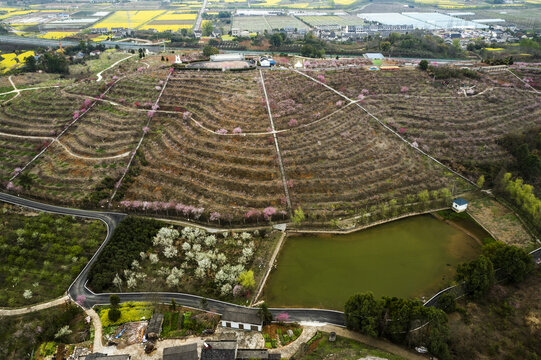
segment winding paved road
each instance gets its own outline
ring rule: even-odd
[[[46,204],[5,193],[0,192],[0,201],[22,206],[41,211],[101,220],[107,225],[107,235],[104,241],[89,262],[71,285],[67,291],[70,298],[74,301],[83,294],[86,298],[82,306],[88,308],[100,304],[109,304],[109,293],[95,294],[85,286],[90,269],[92,265],[111,238],[114,230],[118,224],[128,214],[109,212],[101,212],[55,206]],[[280,308],[274,308],[270,311],[276,316],[280,313],[287,312],[291,321],[317,322],[345,326],[344,312],[322,309]],[[196,308],[201,308],[202,297],[189,294],[164,292],[142,293],[117,293],[122,302],[133,301],[170,302],[172,298],[180,305]],[[257,313],[257,308],[248,308],[238,305],[207,298],[206,310],[222,314],[226,311],[243,308]],[[541,263],[541,248],[530,252],[537,264]],[[430,300],[424,306],[431,306]]]
[[[95,294],[85,286],[90,269],[103,249],[109,241],[117,225],[128,214],[109,212],[100,212],[49,205],[9,194],[0,192],[0,200],[9,203],[41,211],[65,215],[69,215],[100,220],[107,225],[107,235],[104,241],[85,267],[70,286],[67,292],[70,298],[75,302],[78,296],[84,295],[86,299],[82,305],[87,308],[100,304],[109,304],[109,293]],[[328,323],[344,327],[345,321],[343,313],[338,311],[317,309],[291,309],[282,308],[270,310],[275,315],[286,311],[292,321],[306,321]],[[200,309],[202,297],[190,294],[162,292],[152,293],[118,293],[122,302],[133,301],[170,302],[172,298],[179,304]],[[207,299],[206,309],[221,314],[228,310],[243,308],[242,306],[211,299]],[[257,308],[249,308],[252,312],[257,312]]]

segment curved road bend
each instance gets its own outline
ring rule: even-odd
[[[85,286],[91,266],[95,261],[112,236],[114,230],[118,224],[127,214],[119,213],[91,211],[50,205],[0,192],[0,201],[9,203],[41,211],[65,215],[69,215],[101,220],[107,225],[107,237],[85,267],[70,286],[68,290],[69,297],[74,301],[82,294],[87,298],[83,306],[87,308],[100,304],[109,304],[109,293],[95,294]],[[343,313],[331,310],[315,309],[293,309],[279,308],[281,309],[270,309],[274,316],[283,312],[288,312],[291,320],[296,321],[324,322],[341,326],[346,325]],[[177,293],[160,292],[158,293],[118,293],[122,302],[133,301],[149,301],[170,302],[172,298],[180,305],[196,308],[201,308],[202,297],[196,295]],[[226,311],[245,308],[257,313],[258,308],[248,308],[238,305],[207,298],[207,310],[222,314]]]
[[[96,294],[89,290],[85,285],[91,265],[95,262],[98,256],[110,239],[115,228],[126,215],[121,213],[101,212],[62,207],[45,204],[0,192],[0,201],[22,206],[41,211],[67,215],[78,216],[87,218],[98,219],[106,223],[108,232],[105,240],[85,267],[68,289],[68,294],[72,300],[76,300],[77,296],[84,295],[86,299],[84,306],[88,308],[100,304],[109,304],[109,293]],[[294,321],[321,322],[341,326],[345,325],[344,313],[338,311],[322,309],[280,308],[271,309],[274,316],[284,312],[288,313],[290,319]],[[118,293],[122,302],[132,301],[169,302],[173,299],[180,305],[201,309],[201,296],[179,293],[157,292],[159,293]],[[242,309],[257,312],[258,308],[248,308],[238,305],[207,298],[206,310],[221,314],[229,310]],[[541,258],[541,248],[530,253],[538,263]]]

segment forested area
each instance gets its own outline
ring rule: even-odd
[[[89,276],[89,287],[96,292],[101,292],[112,284],[116,274],[121,273],[124,269],[128,269],[134,260],[139,259],[139,253],[145,251],[152,246],[152,240],[163,224],[156,220],[129,216],[124,219],[116,228],[110,240],[96,261],[91,268]]]
[[[69,285],[83,268],[105,238],[106,234],[106,227],[99,221],[82,220],[69,216],[54,215],[47,213],[38,213],[14,206],[5,204],[0,209],[0,251],[2,258],[0,265],[0,306],[11,307],[26,305],[40,302],[61,296],[67,289]]]

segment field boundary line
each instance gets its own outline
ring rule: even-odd
[[[71,300],[68,295],[63,295],[62,297],[51,300],[47,302],[37,304],[28,306],[23,308],[18,308],[10,309],[0,308],[0,316],[12,316],[23,315],[29,313],[46,309],[60,305]]]
[[[532,89],[536,94],[540,94],[540,92],[529,84],[523,80],[509,69],[506,69],[506,71],[507,71],[517,78],[520,81]]]
[[[106,160],[119,158],[124,157],[129,155],[129,152],[125,152],[125,153],[113,156],[105,157],[89,157],[78,155],[74,153],[64,144],[60,140],[56,140],[52,137],[41,136],[23,135],[12,134],[0,132],[0,136],[12,137],[26,139],[46,140],[55,141],[70,155],[76,158],[87,160]]]
[[[282,246],[284,241],[287,236],[287,231],[282,231],[281,237],[280,238],[268,263],[267,270],[266,268],[265,274],[260,283],[256,294],[252,299],[250,306],[254,306],[253,305],[257,300],[261,294],[262,291],[275,262],[278,254]]]
[[[96,76],[99,78],[95,81],[99,82],[103,79],[101,74],[106,71],[112,68],[121,62],[122,62],[136,55],[134,54],[131,55],[127,57],[117,61],[110,66],[96,74]]]
[[[477,185],[472,181],[466,177],[450,168],[422,150],[415,146],[386,124],[370,112],[358,102],[355,102],[355,104],[386,129],[392,133],[406,144],[426,157],[435,162],[446,169],[464,180],[472,185],[477,189]],[[296,72],[303,75],[308,78],[322,85],[348,100],[354,102],[346,96],[335,89],[317,80],[312,77],[297,70],[293,70]]]
[[[287,186],[286,177],[281,155],[277,136],[270,107],[269,101],[265,85],[264,78],[263,74],[261,69],[259,69],[262,86],[266,102],[266,105],[273,134],[276,149],[279,163],[280,170],[281,172],[283,185],[287,203],[290,215],[292,214],[292,207],[290,199],[289,192]]]
[[[95,98],[91,105],[83,112],[72,121],[46,146],[35,156],[26,164],[22,167],[20,171],[14,174],[9,180],[9,182],[13,181],[20,174],[30,165],[36,160],[53,144],[58,141],[61,136],[70,129],[72,125],[73,125],[92,109],[97,102]],[[114,80],[113,84],[106,89],[103,94],[106,94],[119,80],[119,79],[115,81]]]
[[[114,191],[109,200],[108,206],[111,208],[112,202],[126,175],[127,174],[132,163],[135,158],[137,152],[140,147],[141,146],[146,134],[145,130],[143,130],[143,133],[135,149],[131,152],[131,156],[125,169],[121,177],[115,185]],[[158,96],[151,109],[156,108],[158,104],[167,85],[172,74],[172,72],[169,72]],[[147,121],[145,127],[149,127],[152,118],[153,117],[149,116]],[[148,110],[151,111],[156,111],[154,110]]]

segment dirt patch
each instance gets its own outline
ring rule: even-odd
[[[126,323],[121,326],[119,326],[114,335],[112,340],[118,343],[117,348],[121,349],[133,344],[141,343],[145,329],[146,329],[148,322],[144,321],[139,322],[132,322]],[[117,335],[120,335],[118,339],[114,339]]]
[[[523,227],[520,221],[513,212],[491,198],[472,199],[467,211],[484,227],[488,230],[499,240],[511,245],[525,247],[531,244],[532,239],[528,232]]]

